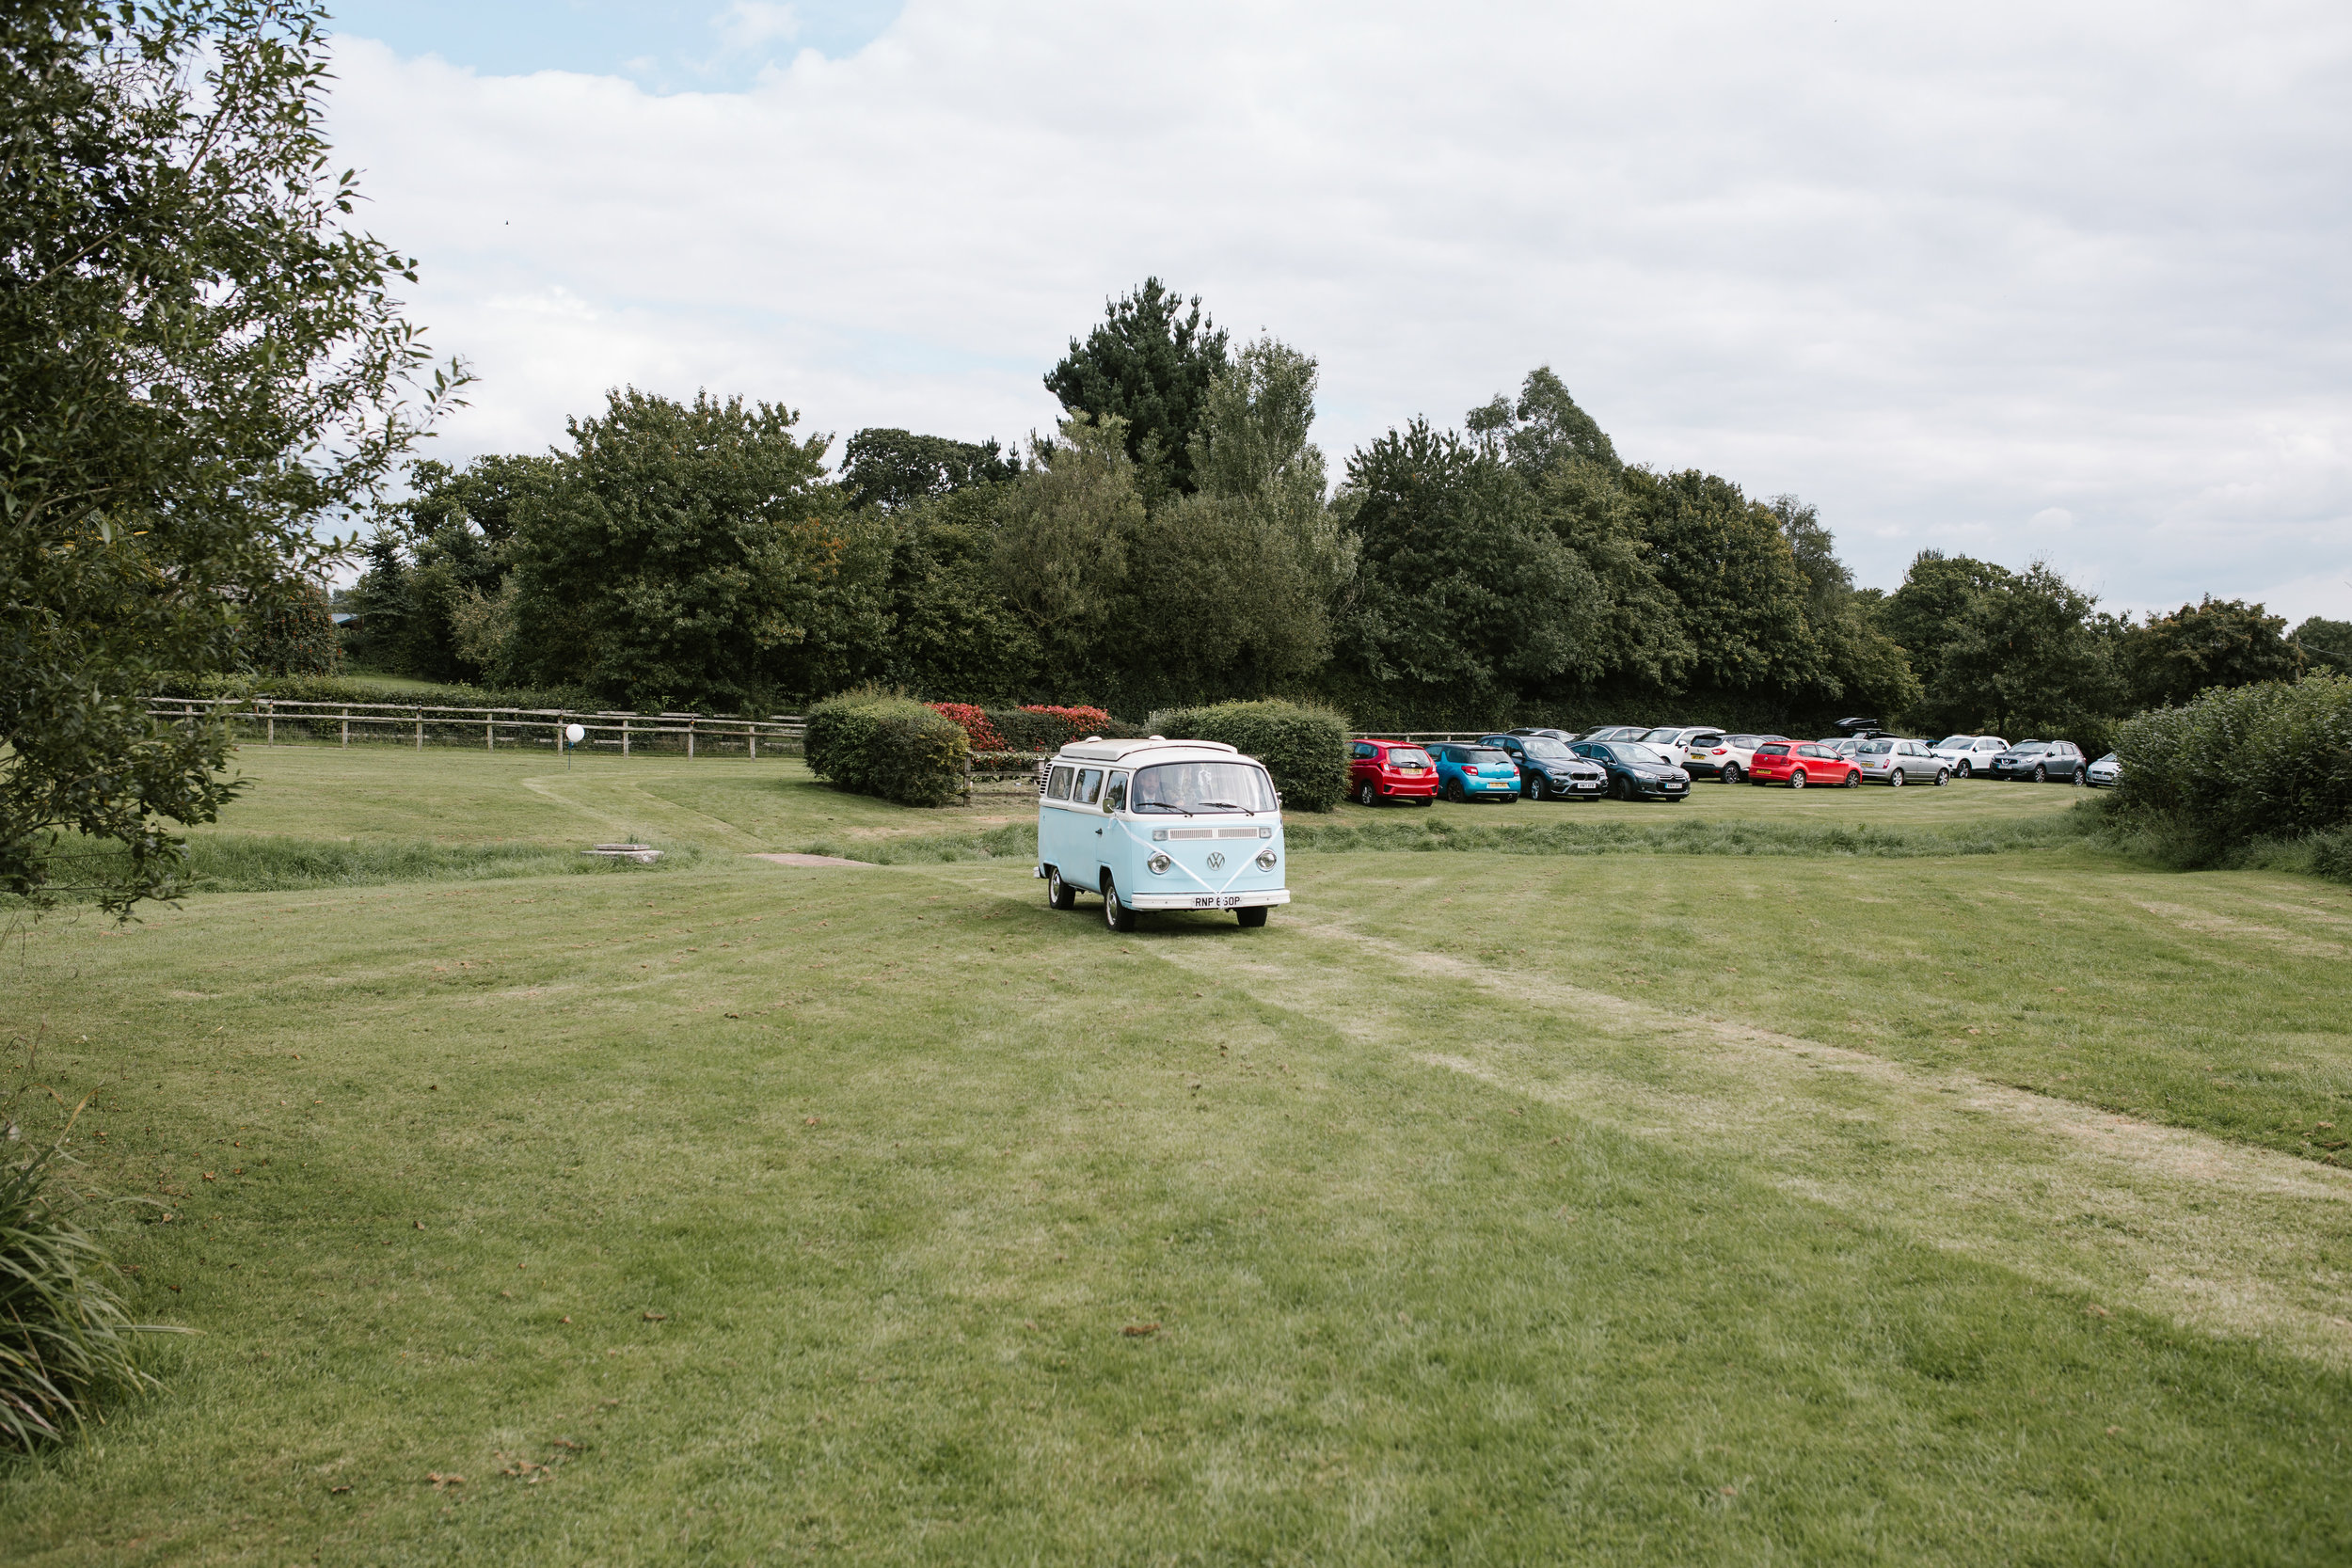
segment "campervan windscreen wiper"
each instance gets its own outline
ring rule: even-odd
[[[1203,800],[1198,803],[1204,807],[1236,810],[1248,810],[1237,802],[1230,802],[1218,800]]]
[[[1194,813],[1168,802],[1157,800],[1145,800],[1135,802],[1132,809],[1138,812],[1154,809],[1164,811],[1173,812],[1191,816]]]

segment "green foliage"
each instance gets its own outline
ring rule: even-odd
[[[341,665],[342,654],[327,592],[314,581],[292,579],[266,585],[239,608],[236,647],[239,663],[262,676],[333,674]]]
[[[1804,613],[1807,584],[1772,508],[1750,500],[1730,481],[1692,469],[1666,475],[1637,467],[1621,476],[1636,534],[1661,587],[1674,596],[1684,636],[1696,650],[1693,683],[1731,692],[1771,689],[1799,699],[1838,695]]]
[[[2291,639],[2310,666],[2341,673],[2352,674],[2352,622],[2330,620],[2313,615],[2296,627]]]
[[[887,588],[891,626],[874,676],[943,700],[985,702],[1024,695],[1039,677],[1044,656],[1040,633],[1000,588],[995,566],[998,517],[1014,487],[1009,484],[968,485],[898,512]]]
[[[2303,665],[2296,647],[2285,635],[2285,618],[2267,614],[2260,605],[2238,600],[2215,600],[2208,594],[2197,605],[2149,619],[2122,635],[2118,650],[2123,677],[2136,705],[2152,708],[2185,702],[2205,689],[2295,678]]]
[[[1924,691],[1906,720],[1922,732],[1991,733],[2019,738],[2070,739],[2096,754],[2107,742],[2110,721],[2125,699],[2116,668],[2116,625],[2092,613],[2096,601],[2038,561],[2020,575],[1991,563],[1928,551],[1915,558],[1904,584],[1879,608],[1878,627],[1905,648]]]
[[[1151,715],[1150,730],[1171,738],[1189,738],[1223,742],[1264,764],[1288,810],[1328,813],[1344,796],[1347,784],[1349,726],[1345,716],[1330,709],[1279,701],[1254,701],[1167,710]]]
[[[1227,368],[1227,335],[1202,315],[1198,295],[1187,302],[1171,293],[1154,276],[1132,294],[1107,303],[1105,318],[1083,342],[1072,338],[1068,355],[1044,376],[1044,385],[1069,415],[1089,414],[1099,420],[1119,420],[1126,456],[1136,466],[1140,492],[1154,502],[1170,491],[1186,495],[1199,486],[1189,448],[1210,386]]]
[[[969,487],[1009,482],[1022,471],[1014,457],[1003,454],[996,440],[970,443],[893,428],[866,428],[854,433],[845,444],[841,478],[850,506],[872,506],[894,513]]]
[[[319,542],[313,524],[367,502],[430,414],[465,378],[453,366],[436,373],[410,405],[427,354],[389,289],[415,277],[408,260],[345,223],[358,198],[350,173],[334,174],[323,128],[328,74],[324,14],[316,4],[170,0],[135,7],[79,0],[26,0],[0,18],[0,886],[38,900],[52,882],[44,853],[61,830],[122,845],[124,874],[104,895],[119,910],[168,881],[175,840],[163,824],[209,821],[232,795],[218,731],[151,726],[139,698],[161,669],[227,670],[236,664],[239,607],[268,603],[284,583],[315,578],[337,546]]]
[[[104,1404],[159,1386],[138,1367],[133,1349],[137,1334],[155,1331],[133,1323],[113,1283],[115,1267],[102,1246],[73,1221],[76,1200],[56,1180],[61,1145],[55,1144],[38,1155],[0,1166],[0,1449],[25,1450],[71,1437],[100,1418]],[[0,1124],[12,1138],[20,1133],[11,1104],[0,1105]]]
[[[1531,483],[1571,464],[1591,463],[1613,474],[1624,467],[1611,440],[1591,415],[1579,406],[1565,385],[1548,365],[1529,372],[1516,403],[1502,394],[1469,415],[1465,426],[1476,438],[1496,448]]]
[[[809,713],[804,753],[810,770],[841,788],[913,806],[940,807],[963,797],[971,745],[963,728],[921,703],[891,693],[869,689],[843,695],[816,705]]]
[[[374,667],[420,678],[446,681],[506,680],[513,645],[515,589],[509,571],[510,546],[526,513],[546,501],[560,471],[552,457],[485,455],[458,469],[427,459],[409,466],[407,496],[378,507],[365,571],[347,601],[361,625],[351,640],[351,652]]]
[[[2120,817],[2180,834],[2193,855],[2209,859],[2259,840],[2352,831],[2352,677],[2318,675],[2296,682],[2269,682],[2208,690],[2188,705],[2138,714],[2116,726],[2115,750],[2123,766],[2114,802]]]
[[[513,667],[525,682],[582,684],[612,700],[660,705],[755,705],[771,697],[792,655],[810,642],[846,564],[886,570],[887,552],[839,522],[839,497],[823,476],[824,437],[795,438],[796,413],[780,405],[700,395],[689,405],[630,388],[611,393],[605,416],[569,420],[572,444],[544,501],[525,507],[510,548],[516,578]]]
[[[1096,650],[1111,633],[1127,577],[1129,546],[1144,525],[1145,512],[1121,420],[1075,416],[1060,425],[1062,439],[1047,455],[1046,465],[1023,476],[1007,497],[991,557],[999,592],[1027,621],[1047,659],[1047,672],[1070,674],[1089,669]]]
[[[594,711],[602,706],[594,694],[577,688],[487,688],[455,684],[384,683],[357,673],[330,676],[196,675],[182,672],[158,676],[155,688],[158,696],[238,699],[265,694],[282,701]]]
[[[1603,652],[1596,634],[1607,599],[1597,575],[1551,526],[1519,475],[1493,453],[1416,419],[1402,433],[1391,431],[1351,457],[1346,492],[1361,561],[1343,641],[1346,660],[1375,678],[1487,702],[1560,678],[1588,678],[1602,667]]]

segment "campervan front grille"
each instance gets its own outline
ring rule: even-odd
[[[1170,841],[1193,841],[1221,839],[1253,839],[1262,836],[1262,832],[1257,826],[1220,828],[1184,828],[1168,830],[1166,836]]]

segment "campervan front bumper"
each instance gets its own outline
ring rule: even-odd
[[[1219,893],[1199,892],[1188,894],[1135,894],[1124,896],[1122,900],[1128,907],[1139,911],[1219,910],[1288,904],[1292,898],[1287,889],[1228,891]]]

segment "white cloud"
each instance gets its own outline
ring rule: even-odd
[[[734,0],[713,22],[713,25],[727,47],[739,50],[755,49],[774,42],[788,42],[800,37],[801,22],[794,6],[765,0]]]
[[[1765,495],[1790,490],[1819,503],[1865,582],[1891,583],[1918,546],[1962,547],[2018,565],[2038,552],[2122,603],[2352,578],[2352,212],[2340,173],[2352,148],[2352,11],[2316,4],[1979,8],[1941,13],[1843,8],[1503,3],[1445,13],[1378,3],[1328,11],[1254,5],[1045,7],[1031,0],[916,1],[873,43],[844,60],[804,53],[745,93],[652,96],[615,77],[482,77],[348,40],[334,109],[342,152],[366,168],[373,227],[424,260],[417,314],[486,375],[443,453],[546,447],[611,384],[730,390],[791,402],[818,430],[893,423],[971,436],[1018,435],[1056,415],[1037,378],[1111,295],[1157,272],[1244,332],[1263,325],[1324,360],[1324,444],[1334,455],[1418,412],[1444,421],[1549,361],[1634,459],[1711,467]]]

